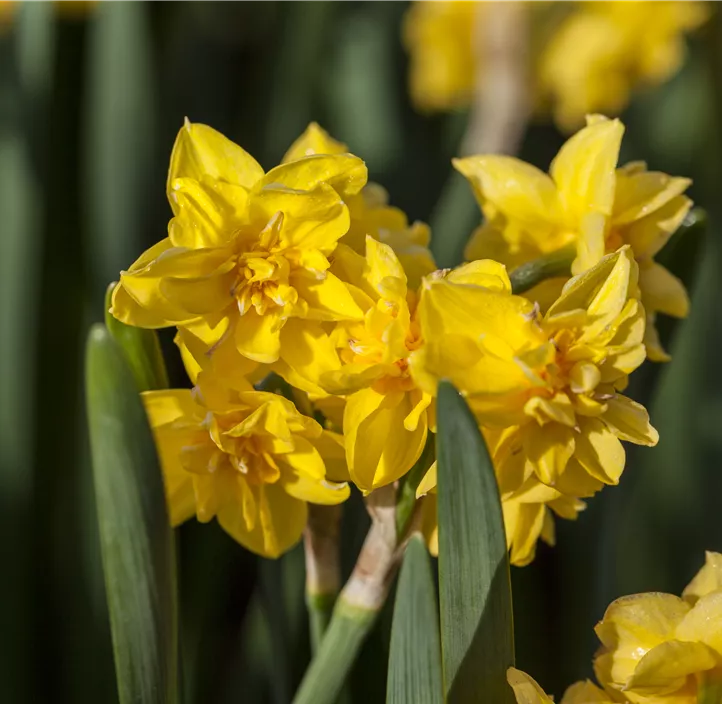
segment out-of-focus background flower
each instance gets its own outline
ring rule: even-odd
[[[184,117],[216,127],[254,155],[268,169],[313,119],[368,163],[371,179],[387,187],[393,204],[433,226],[433,248],[441,264],[451,264],[458,248],[445,234],[477,226],[479,215],[470,188],[440,202],[453,183],[450,159],[459,154],[474,86],[466,51],[478,17],[470,3],[442,3],[472,17],[434,18],[425,26],[421,14],[434,8],[397,2],[138,3],[0,3],[0,540],[3,570],[0,582],[0,699],[9,702],[114,702],[116,697],[83,408],[83,343],[89,323],[102,318],[104,289],[140,252],[163,236],[169,215],[164,189],[169,152]],[[592,628],[614,597],[640,591],[680,591],[699,568],[704,549],[722,550],[722,419],[721,314],[722,20],[711,3],[681,3],[690,36],[677,36],[660,56],[647,47],[654,33],[664,37],[670,26],[667,3],[641,3],[618,23],[615,47],[600,39],[613,9],[593,8],[562,34],[572,4],[548,2],[532,9],[532,43],[541,31],[547,51],[531,46],[534,114],[518,155],[545,169],[566,137],[559,128],[575,127],[575,111],[588,109],[583,88],[598,90],[607,104],[592,109],[619,111],[627,127],[621,162],[644,159],[652,169],[695,179],[689,194],[710,216],[707,231],[673,243],[660,259],[689,285],[693,300],[688,320],[661,325],[674,361],[665,365],[645,363],[628,394],[647,404],[661,439],[656,449],[631,447],[622,485],[595,498],[576,522],[559,522],[556,548],[541,546],[533,565],[513,571],[517,664],[558,696],[571,681],[588,676],[596,641]],[[190,522],[179,530],[186,701],[208,704],[236,701],[282,703],[288,701],[309,658],[300,548],[275,562],[260,560],[240,548],[215,525]],[[356,667],[350,689],[352,702],[383,702],[391,599]],[[344,562],[350,571],[366,526],[364,510],[353,501],[344,522]],[[452,58],[453,84],[424,84],[424,74],[442,69],[441,58],[427,58],[424,70],[418,51],[458,51]],[[587,82],[580,70],[600,54],[607,51],[594,76],[621,56],[625,72]],[[175,386],[187,383],[169,334],[162,337]],[[563,82],[574,89],[555,100]]]

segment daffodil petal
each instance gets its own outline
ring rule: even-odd
[[[311,122],[303,133],[294,142],[284,156],[282,160],[284,162],[294,161],[313,154],[341,154],[349,151],[347,145],[334,139],[322,128],[315,122]]]
[[[617,395],[606,401],[607,409],[603,416],[603,420],[618,438],[641,445],[653,446],[657,444],[659,437],[658,432],[651,426],[646,408],[623,395]]]
[[[517,700],[517,704],[553,704],[553,700],[548,696],[544,692],[534,679],[525,673],[515,668],[509,668],[507,671],[507,681],[514,691]]]
[[[320,184],[327,184],[340,193],[351,195],[359,192],[366,183],[368,175],[366,166],[362,160],[350,154],[313,154],[301,158],[297,160],[287,161],[269,171],[259,184],[261,186],[272,184],[280,184],[292,189],[311,191]]]
[[[653,261],[649,266],[640,267],[639,276],[639,282],[645,307],[653,311],[679,318],[683,318],[687,316],[690,304],[687,292],[682,282],[665,268]]]
[[[589,473],[593,477],[606,484],[617,484],[624,468],[625,462],[625,451],[620,441],[605,424],[594,418],[579,418],[580,431],[575,437],[575,457]]]
[[[300,299],[304,300],[308,305],[308,316],[320,320],[363,320],[363,313],[356,303],[348,287],[332,273],[326,271],[323,277],[319,278],[304,270],[299,270],[291,276],[290,283],[297,290]]]
[[[261,363],[272,363],[278,360],[280,353],[280,332],[283,322],[277,314],[258,315],[254,309],[249,309],[239,320],[236,324],[234,339],[239,353],[248,358]]]
[[[246,151],[209,126],[197,123],[192,123],[186,120],[177,137],[173,148],[168,176],[168,191],[176,178],[190,177],[200,182],[206,176],[250,189],[264,174],[263,169]]]
[[[613,682],[626,683],[632,676],[640,660],[648,651],[674,636],[675,629],[691,608],[683,600],[673,595],[658,593],[650,593],[623,597],[613,602],[607,609],[601,622],[596,626],[595,630],[601,642],[611,654],[610,675]]]
[[[218,512],[218,520],[222,528],[239,543],[253,552],[265,557],[276,558],[295,545],[300,539],[307,520],[307,508],[305,503],[291,496],[278,484],[269,484],[258,487],[258,519],[251,530],[247,527],[241,506],[236,503],[227,504]]]
[[[479,203],[483,206],[488,202],[501,212],[530,227],[537,227],[559,222],[560,215],[558,195],[554,183],[550,177],[535,167],[514,157],[495,155],[484,155],[452,160],[454,167],[470,181]]]

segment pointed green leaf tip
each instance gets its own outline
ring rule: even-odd
[[[105,323],[107,328],[124,353],[136,383],[138,390],[142,391],[168,388],[168,377],[160,345],[156,331],[127,325],[118,320],[109,312],[112,304],[112,294],[117,284],[112,282],[106,290],[105,303]]]
[[[167,513],[162,478],[152,436],[143,405],[124,354],[104,325],[94,325],[89,334],[86,355],[86,392],[94,481],[107,600],[109,609],[120,704],[175,704],[178,700],[178,631],[174,542]]]
[[[436,600],[436,590],[428,554],[422,537],[417,534],[411,537],[406,551],[397,590],[392,627],[386,704],[443,704],[441,656],[439,637],[439,617]]]
[[[437,435],[440,605],[444,682],[448,704],[474,704],[478,703],[511,704],[516,700],[506,680],[506,669],[514,664],[513,627],[508,556],[500,500],[492,462],[476,421],[464,399],[449,382],[440,382],[438,391],[437,406],[438,430]]]

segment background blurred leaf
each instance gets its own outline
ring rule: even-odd
[[[428,554],[422,537],[416,534],[411,537],[406,550],[397,588],[391,637],[391,647],[388,669],[387,704],[443,704],[443,694],[439,632],[439,616],[436,599],[436,589]]]
[[[85,204],[88,217],[88,243],[93,290],[96,300],[110,281],[116,280],[119,271],[128,267],[143,250],[143,225],[152,193],[151,184],[156,105],[155,74],[149,19],[150,7],[143,3],[112,3],[99,3],[89,22],[86,105],[87,123],[86,175],[87,185]],[[162,191],[157,195],[162,201]]]
[[[508,557],[500,500],[493,466],[476,421],[463,398],[450,383],[442,381],[439,385],[437,401],[438,512],[439,528],[439,568],[442,647],[446,693],[449,704],[470,704],[486,702],[514,702],[514,696],[506,680],[506,670],[514,664],[513,627]]]
[[[178,632],[174,540],[167,513],[162,478],[152,436],[140,396],[122,352],[105,327],[98,324],[91,329],[88,340],[86,376],[88,412],[101,545],[112,631],[120,704],[175,704],[179,701],[178,684]]]

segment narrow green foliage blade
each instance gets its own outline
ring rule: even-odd
[[[439,615],[436,600],[436,591],[429,558],[422,536],[415,534],[411,538],[406,551],[396,594],[391,639],[386,704],[443,704],[443,695],[439,633]]]
[[[514,664],[513,627],[508,558],[501,505],[492,462],[476,421],[465,401],[449,382],[440,382],[437,403],[438,430],[437,437],[438,481],[439,558],[441,633],[445,689],[448,704],[471,704],[491,702],[502,704],[514,702],[513,692],[506,682],[506,669]]]
[[[155,390],[168,388],[168,376],[156,330],[144,329],[127,325],[114,318],[109,312],[111,305],[112,292],[116,284],[114,283],[107,288],[105,302],[105,321],[107,329],[123,351],[135,379],[138,391]]]
[[[104,325],[95,325],[89,333],[86,356],[86,390],[93,470],[103,563],[112,634],[120,704],[175,704],[178,700],[178,646],[177,603],[174,542],[167,513],[162,479],[153,439],[133,376],[123,353]]]

